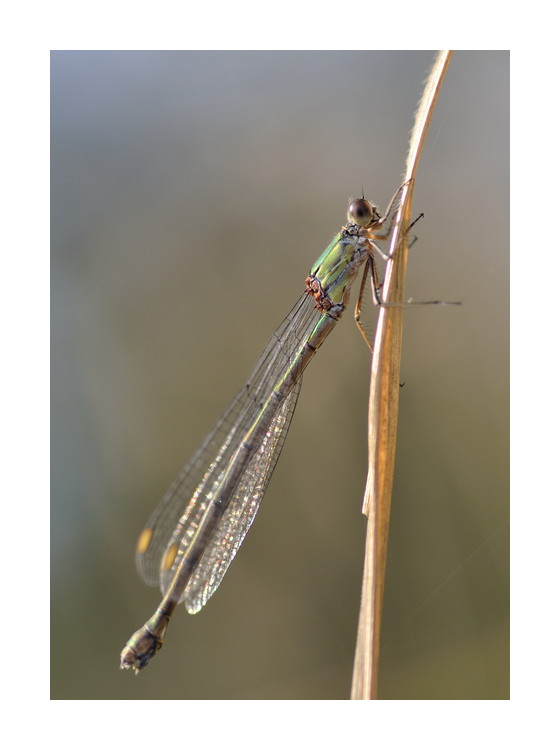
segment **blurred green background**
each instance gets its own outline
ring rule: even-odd
[[[52,698],[62,699],[348,699],[360,595],[365,526],[360,510],[366,475],[366,426],[370,358],[349,311],[308,369],[288,440],[254,525],[218,592],[196,617],[177,611],[162,652],[139,677],[119,671],[119,650],[159,603],[159,593],[138,580],[132,556],[137,535],[163,492],[242,383],[270,335],[302,291],[308,268],[344,221],[348,199],[362,192],[383,208],[400,183],[414,111],[434,52],[56,52],[52,54]],[[506,699],[509,691],[508,560],[509,55],[505,52],[456,52],[444,83],[417,178],[413,213],[424,212],[410,256],[407,295],[419,299],[463,300],[463,307],[411,308],[406,314],[398,447],[384,613],[380,699]],[[374,331],[375,311],[366,308]]]

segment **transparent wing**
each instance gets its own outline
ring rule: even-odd
[[[194,614],[200,610],[219,586],[230,564],[242,543],[255,517],[282,448],[289,428],[301,386],[301,378],[275,416],[265,438],[250,461],[236,488],[231,500],[214,533],[185,590],[184,598],[186,607],[189,613]],[[184,535],[181,545],[188,544],[189,536]],[[163,588],[168,584],[167,576],[162,576]]]
[[[149,543],[140,545],[136,557],[139,574],[148,585],[161,585],[162,591],[166,590],[182,555],[178,554],[174,565],[165,570],[161,563],[170,545],[182,550],[186,549],[197,530],[209,502],[208,494],[218,485],[229,461],[263,405],[295,355],[318,323],[321,313],[315,308],[313,299],[304,293],[272,337],[245,384],[226,410],[199,450],[184,467],[151,516],[143,534],[148,534]],[[187,585],[183,598],[189,612],[196,612],[203,606],[218,586],[252,523],[284,442],[298,397],[301,380],[294,387],[278,409],[262,443],[251,458],[236,487],[228,505]]]

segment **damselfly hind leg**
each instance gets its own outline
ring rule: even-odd
[[[364,268],[357,301],[354,314],[355,322],[369,349],[373,351],[372,345],[361,319],[361,307],[364,294],[365,286],[368,275],[371,277],[372,295],[375,306],[381,306],[382,302],[380,296],[381,284],[378,277],[377,270],[373,256],[369,256]]]

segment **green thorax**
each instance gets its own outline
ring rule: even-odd
[[[369,252],[369,241],[364,230],[350,223],[336,235],[312,267],[308,279],[308,290],[316,299],[319,307],[333,314],[340,315],[345,308],[351,285],[359,269]]]

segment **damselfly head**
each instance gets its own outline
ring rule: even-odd
[[[365,228],[380,218],[376,208],[366,199],[364,197],[353,199],[348,208],[347,217],[348,222]]]

